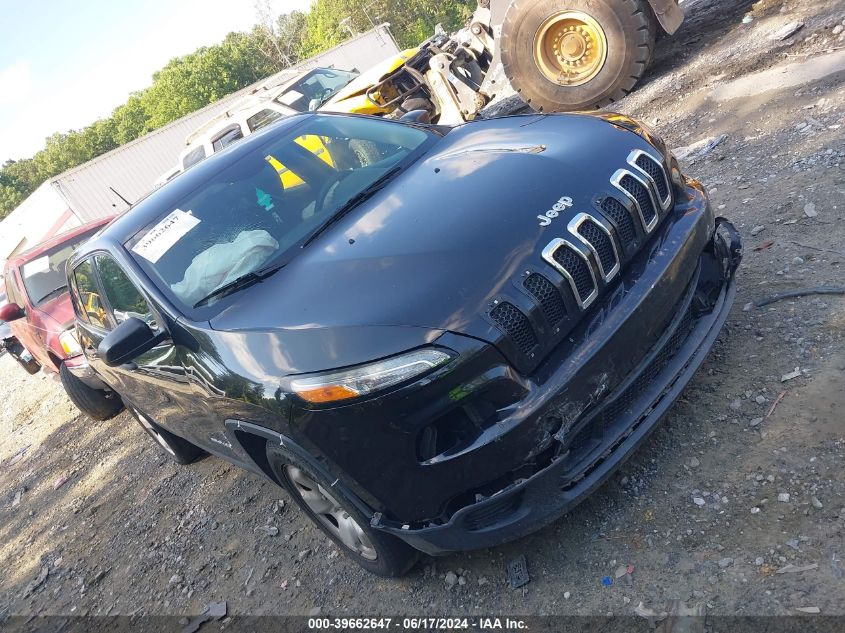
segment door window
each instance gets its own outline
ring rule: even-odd
[[[154,319],[146,300],[113,258],[106,255],[96,255],[95,262],[106,299],[111,308],[114,321],[119,324],[132,317],[139,318],[154,327]]]
[[[91,262],[87,260],[78,265],[74,270],[74,285],[78,296],[74,296],[74,305],[81,318],[92,325],[105,329],[111,329],[107,319],[106,312],[102,302]]]

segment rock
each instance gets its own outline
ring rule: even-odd
[[[821,501],[815,496],[814,495],[811,499],[811,503],[815,509],[822,509],[823,505]]]
[[[309,610],[308,615],[308,616],[313,617],[321,615],[322,611],[322,609],[320,606],[316,606]]]
[[[842,27],[844,26],[840,24],[835,26],[832,30],[832,35],[833,35],[837,36],[845,31],[845,27]]]
[[[22,493],[19,489],[16,493],[12,503],[12,508],[16,507],[20,504],[22,495]]]
[[[752,515],[753,514],[758,514],[761,512],[760,508],[755,506],[756,507],[752,507],[750,511]]]
[[[794,371],[787,373],[782,375],[781,382],[785,382],[801,376],[802,374],[799,367],[795,367]]]
[[[29,583],[25,589],[22,597],[25,598],[29,596],[36,591],[39,587],[45,583],[49,574],[49,566],[43,566],[40,571],[37,577]]]
[[[821,612],[820,611],[819,607],[799,607],[794,610],[804,613],[813,614],[818,614]]]
[[[278,536],[279,532],[278,528],[274,526],[262,526],[258,529],[268,536],[273,537]]]
[[[689,466],[692,468],[696,468],[700,466],[700,462],[697,458],[693,456],[689,461]]]
[[[796,21],[788,23],[770,35],[770,39],[773,41],[782,41],[788,39],[802,29],[805,23]]]
[[[627,566],[623,565],[623,566],[618,567],[615,572],[615,577],[617,580],[627,575]]]
[[[786,545],[795,550],[799,550],[800,547],[798,539],[792,538],[794,539],[791,539],[787,540]]]
[[[750,232],[751,236],[756,236],[758,235],[765,230],[766,227],[763,225],[757,225],[752,228]]]
[[[792,263],[794,265],[801,265],[805,263],[804,259],[798,256],[797,256],[793,258]]]
[[[764,418],[760,417],[758,417],[753,419],[749,422],[749,426],[753,428],[756,427],[761,424],[764,420]]]
[[[814,570],[818,568],[818,564],[816,563],[806,565],[802,566],[797,566],[790,564],[784,566],[775,571],[776,574],[801,573],[806,571],[810,571]]]
[[[737,398],[732,401],[729,406],[733,410],[737,411],[741,410],[742,406],[742,404],[741,399]]]
[[[306,557],[310,555],[311,551],[310,549],[306,549],[301,551],[298,553],[298,560],[301,561],[305,559]]]
[[[477,582],[479,586],[483,586],[488,584],[490,582],[489,581],[486,577],[482,576],[478,578]]]
[[[723,558],[718,561],[718,566],[722,569],[724,569],[733,565],[734,564],[734,560],[733,558],[725,557],[727,558]]]
[[[695,497],[694,496],[693,501],[696,505],[700,507],[705,506],[706,502],[703,498],[699,497]]]
[[[173,574],[169,580],[169,584],[172,585],[180,583],[182,580],[182,576],[181,576],[177,574]]]
[[[816,207],[814,203],[807,203],[804,207],[804,212],[807,217],[812,218],[816,217],[818,214],[816,210]]]
[[[458,582],[458,576],[454,572],[450,571],[445,574],[445,583],[448,589],[452,589]]]
[[[755,402],[759,405],[764,405],[767,401],[767,400],[764,396],[760,395],[759,395],[755,398]]]
[[[458,584],[461,586],[465,586],[467,582],[465,577],[463,576],[459,576],[458,579]]]
[[[764,558],[762,557],[757,557],[755,560],[755,565],[758,566],[762,566],[764,563]]]
[[[564,599],[568,599],[567,600],[571,597],[571,593],[569,591],[565,591],[563,595]]]
[[[777,498],[779,502],[788,503],[790,500],[790,494],[788,493],[779,493],[777,497]]]

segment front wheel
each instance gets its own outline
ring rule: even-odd
[[[503,68],[514,89],[537,111],[581,110],[603,106],[621,99],[629,93],[644,73],[653,53],[657,22],[647,0],[515,0],[509,7],[503,24],[501,43]]]
[[[392,536],[372,529],[368,520],[344,494],[341,490],[301,460],[272,444],[267,445],[267,457],[273,471],[306,515],[342,549],[346,555],[368,571],[377,575],[387,577],[400,577],[412,569],[420,554],[404,542]]]
[[[163,450],[174,462],[183,465],[190,464],[208,453],[184,439],[164,429],[135,407],[130,405],[127,408],[136,420],[146,432]]]
[[[82,413],[97,421],[105,421],[117,415],[123,408],[123,403],[118,394],[114,392],[95,389],[87,385],[70,371],[66,365],[62,363],[59,370],[61,383],[70,399]]]

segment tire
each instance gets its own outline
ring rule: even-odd
[[[644,73],[651,59],[655,41],[657,20],[646,0],[514,0],[508,10],[502,27],[501,48],[503,68],[513,87],[532,108],[538,111],[558,111],[585,110],[604,106],[619,100],[629,94]],[[572,11],[589,17],[603,31],[606,53],[605,61],[592,77],[583,79],[581,85],[561,85],[548,77],[541,69],[535,55],[535,40],[549,20],[565,11]]]
[[[343,492],[302,460],[282,450],[278,446],[268,443],[266,451],[268,461],[275,475],[302,510],[343,552],[367,571],[382,577],[399,577],[409,572],[419,558],[419,552],[396,537],[373,530],[369,524],[369,518],[363,515]],[[325,508],[324,514],[318,511]]]
[[[135,419],[144,430],[168,456],[171,460],[181,465],[188,465],[207,455],[205,451],[184,439],[164,429],[132,405],[126,407]]]
[[[84,414],[96,421],[105,421],[117,415],[124,407],[122,400],[117,393],[95,389],[87,385],[71,373],[65,364],[61,363],[59,368],[60,380],[67,394],[76,407]]]

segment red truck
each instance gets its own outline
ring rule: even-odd
[[[65,264],[75,249],[111,221],[110,217],[91,222],[49,239],[7,261],[4,270],[5,288],[8,302],[0,308],[0,320],[9,324],[12,333],[3,339],[2,344],[12,357],[30,374],[36,374],[42,368],[46,371],[58,374],[69,397],[82,412],[97,420],[105,420],[118,413],[123,407],[121,400],[90,372],[76,337],[73,309],[68,291]],[[98,310],[98,296],[87,297],[90,310]]]

